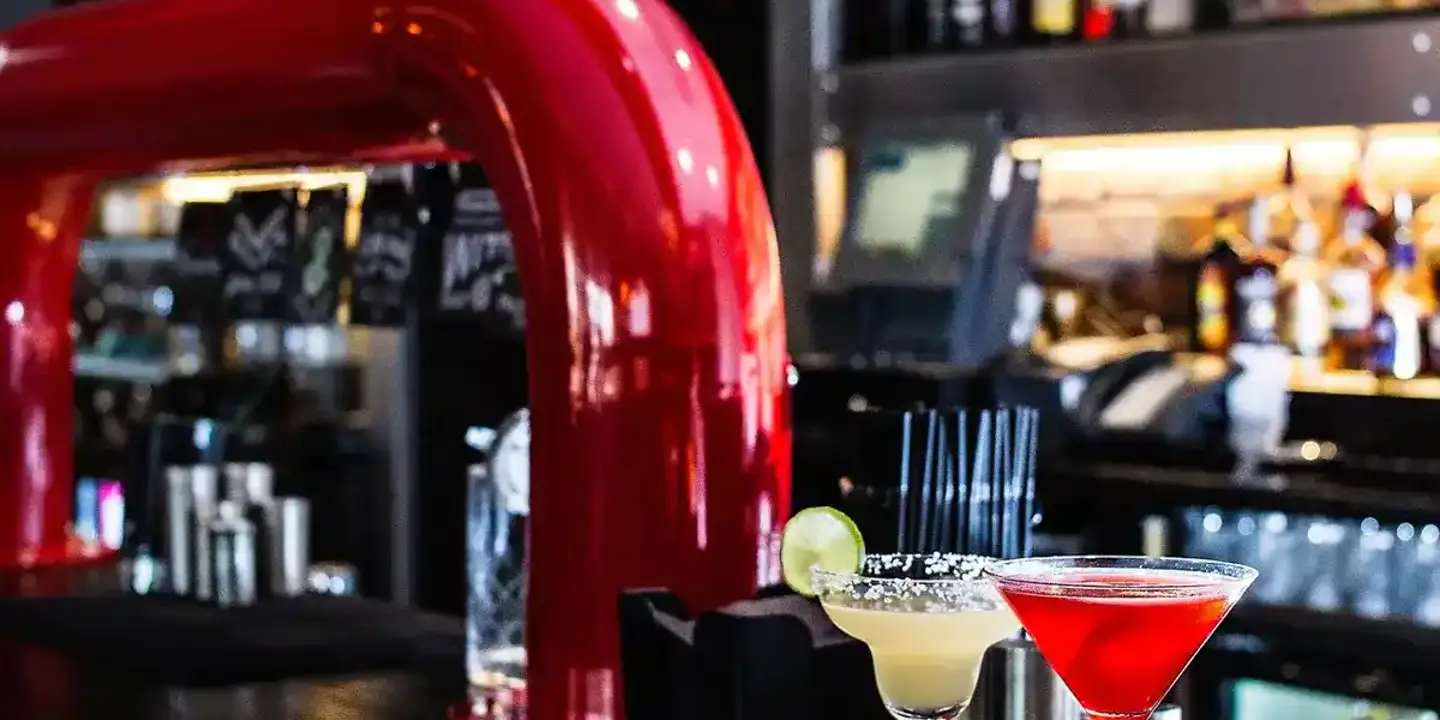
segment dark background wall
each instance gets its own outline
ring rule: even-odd
[[[7,28],[51,6],[50,0],[0,0],[0,28]]]

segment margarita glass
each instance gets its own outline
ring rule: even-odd
[[[983,571],[993,560],[977,556],[936,554],[920,555],[867,555],[857,573],[830,572],[815,566],[812,570],[812,586],[830,620],[844,632],[866,643],[871,651],[880,695],[891,715],[902,720],[950,720],[959,716],[970,704],[985,653],[991,645],[1016,633],[1020,625],[993,585],[984,578]]]
[[[1089,556],[1024,559],[994,563],[985,570],[1033,639],[1037,647],[1092,720],[1120,718],[1131,720],[1148,719],[1195,655],[1259,573],[1253,568],[1224,562],[1171,558]]]

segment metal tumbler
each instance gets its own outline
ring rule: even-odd
[[[216,517],[210,522],[209,535],[212,548],[214,599],[220,607],[235,607],[253,605],[257,597],[257,590],[255,530],[251,522],[245,518],[241,504],[226,500],[218,504]]]
[[[274,502],[274,471],[272,465],[265,463],[250,463],[245,466],[244,490],[247,501],[253,504],[269,504]]]
[[[214,596],[213,553],[209,524],[216,514],[219,486],[216,467],[208,465],[196,465],[191,468],[192,528],[192,541],[190,553],[191,583],[193,597],[203,601],[212,600]]]
[[[223,466],[223,499],[243,505],[248,502],[247,483],[248,466],[244,463],[228,463]]]
[[[190,468],[181,466],[170,466],[165,469],[166,500],[165,552],[169,571],[171,591],[178,595],[188,595],[193,593],[192,553],[195,528],[192,489],[192,473]]]
[[[307,499],[296,497],[281,497],[274,500],[275,523],[270,540],[272,580],[271,591],[276,596],[292,597],[306,594],[310,571],[310,504]]]
[[[988,651],[983,680],[976,698],[982,717],[998,720],[1079,720],[1085,717],[1084,711],[1065,685],[1053,671],[1031,642],[1017,637],[993,645]]]
[[[282,554],[277,535],[279,520],[274,492],[274,473],[271,465],[264,463],[251,463],[244,466],[244,495],[246,499],[245,516],[251,523],[254,529],[256,552],[256,571],[260,597],[284,596],[280,568]]]

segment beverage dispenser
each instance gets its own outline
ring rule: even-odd
[[[0,568],[65,565],[72,489],[72,342],[67,331],[79,241],[97,182],[105,177],[173,169],[346,162],[410,162],[473,157],[486,169],[513,234],[524,293],[531,432],[538,451],[532,459],[527,646],[532,717],[542,720],[619,714],[616,593],[627,586],[669,586],[697,610],[734,600],[778,578],[778,531],[789,511],[790,439],[780,275],[772,223],[756,167],[739,121],[711,66],[688,31],[659,0],[437,0],[416,4],[319,0],[299,6],[280,0],[137,0],[60,10],[0,35],[0,231],[7,244],[0,268],[0,348],[7,370],[0,388]]]

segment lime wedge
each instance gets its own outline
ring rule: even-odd
[[[804,510],[794,516],[784,527],[781,548],[781,567],[784,580],[795,592],[807,597],[814,597],[810,570],[816,566],[832,572],[853,573],[859,569],[864,553],[864,544],[860,531],[851,519],[840,511],[830,507],[817,507]]]

